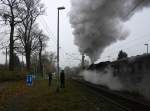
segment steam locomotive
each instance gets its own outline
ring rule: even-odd
[[[112,71],[114,76],[119,76],[117,77],[122,78],[123,81],[128,81],[126,80],[130,79],[129,81],[133,82],[135,84],[141,82],[142,79],[144,75],[150,75],[150,54],[145,54],[141,55],[138,55],[133,57],[127,58],[125,58],[111,62],[110,61],[102,62],[101,62],[97,64],[93,64],[89,66],[88,70],[105,71],[105,70],[107,67],[111,67]]]

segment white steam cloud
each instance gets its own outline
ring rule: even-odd
[[[72,6],[72,8],[70,14],[70,21],[74,30],[73,35],[74,33],[75,39],[75,43],[79,48],[80,53],[84,53],[91,58],[91,61],[95,61],[98,59],[105,48],[118,40],[123,40],[129,35],[129,31],[124,28],[124,22],[130,19],[131,16],[136,12],[150,5],[150,0],[71,0]]]
[[[112,90],[116,90],[121,91],[121,90],[126,91],[124,90],[131,92],[137,92],[144,96],[145,96],[145,98],[150,100],[150,86],[149,88],[150,80],[150,75],[149,73],[141,74],[140,73],[141,77],[141,80],[139,81],[135,84],[136,83],[132,81],[136,80],[136,82],[139,78],[140,77],[136,74],[133,78],[132,75],[129,75],[125,76],[127,75],[122,76],[118,75],[114,76],[113,72],[113,68],[112,68],[109,66],[107,66],[107,67],[100,71],[96,70],[92,71],[88,70],[86,70],[80,73],[80,74],[83,78],[85,80],[94,84],[107,86],[108,88]]]
[[[88,81],[95,84],[98,84],[106,86],[112,90],[122,90],[123,88],[123,86],[118,77],[114,77],[113,75],[113,71],[112,71],[111,67],[107,67],[105,70],[100,72],[101,71],[95,71],[97,70],[93,71],[88,71],[86,70],[81,73],[82,77],[83,75],[84,80]]]

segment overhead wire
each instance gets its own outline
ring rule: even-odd
[[[45,19],[47,18],[42,17],[43,23],[44,21],[47,28],[47,30],[48,28],[50,32],[48,33],[51,33],[53,38],[55,38],[54,34],[53,33],[50,29],[48,25],[47,23],[46,25],[46,20]],[[75,57],[73,56],[72,55],[67,52],[69,51],[65,51],[61,46],[61,51],[62,49],[64,53],[68,55],[68,56]],[[55,43],[57,43],[56,39],[55,41],[54,39]]]
[[[42,17],[43,18],[43,22],[45,22],[45,26],[44,26],[46,30],[49,35],[52,35],[51,38],[54,42],[56,44],[57,43],[56,40],[52,38],[55,38],[54,34],[52,33],[52,31],[51,32],[49,27],[45,21],[44,17]],[[124,48],[123,49],[129,49],[130,50],[131,48],[130,47],[127,47],[128,48],[124,47],[125,45],[128,45],[129,46],[130,43],[132,43],[133,46],[133,42],[132,41],[134,41],[135,44],[135,41],[139,40],[140,39],[140,40],[142,39],[143,40],[143,38],[139,37],[139,39],[138,38],[131,40],[130,42],[127,43],[125,42],[125,43],[123,43],[123,45],[122,44],[120,46],[123,46]],[[141,0],[139,3],[136,4],[135,7],[133,7],[133,9],[131,9],[131,11],[125,17],[128,17],[134,10],[137,9],[137,7],[139,7],[141,3],[143,3],[145,0]],[[68,54],[68,52],[67,52],[61,47],[61,50],[63,50],[62,52],[64,53],[64,55],[68,55],[69,57],[71,57],[71,58],[76,58],[70,54]],[[113,53],[116,53],[116,51],[119,52],[117,49],[116,51],[113,50]],[[148,36],[146,36],[144,38],[147,38]],[[50,32],[49,31],[50,31]],[[139,42],[139,41],[138,41]],[[112,53],[111,53],[112,54]]]
[[[136,4],[135,7],[134,6],[131,10],[124,18],[126,18],[133,12],[138,8],[136,7],[138,7],[146,0],[142,0]],[[111,52],[111,54],[112,54],[112,53]]]
[[[46,32],[47,33],[49,34],[51,39],[54,43],[56,46],[57,44],[55,43],[57,43],[55,39],[54,40],[55,37],[53,33],[50,29],[46,22],[46,19],[45,21],[44,17],[40,18],[39,17],[39,21],[41,25],[42,25]],[[69,60],[73,60],[77,58],[67,52],[61,47],[61,50],[64,50],[62,52],[65,57],[66,55],[72,58],[72,59]],[[41,19],[42,19],[42,20],[41,21]],[[43,21],[43,22],[42,23],[42,21]]]

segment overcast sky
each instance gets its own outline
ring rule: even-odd
[[[38,21],[40,25],[41,29],[43,29],[45,33],[49,36],[50,40],[49,39],[47,50],[50,51],[56,52],[57,28],[57,7],[61,6],[65,6],[67,8],[66,9],[61,11],[60,14],[60,64],[62,67],[67,66],[71,66],[78,65],[80,62],[81,56],[79,52],[78,51],[78,47],[74,45],[74,37],[72,33],[72,29],[70,24],[69,21],[69,12],[71,7],[70,0],[42,0],[45,5],[46,9],[46,13],[44,16],[40,17]],[[128,38],[124,41],[118,42],[112,45],[105,50],[101,57],[97,62],[116,59],[119,50],[122,50],[128,53],[129,56],[133,56],[142,54],[146,52],[146,46],[143,45],[146,43],[150,43],[150,9],[145,9],[135,14],[129,21],[125,23],[125,27],[130,30],[130,34]],[[3,63],[5,62],[5,59],[3,55],[1,55],[0,62]]]

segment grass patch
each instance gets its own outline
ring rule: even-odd
[[[114,109],[113,105],[103,99],[104,98],[99,99],[92,91],[81,85],[72,81],[67,81],[66,83],[66,87],[65,89],[61,89],[59,93],[56,93],[56,83],[54,80],[51,87],[48,87],[48,81],[44,80],[38,80],[40,81],[35,81],[32,87],[27,87],[24,81],[12,82],[8,85],[7,84],[7,88],[0,92],[0,111],[122,111]]]

